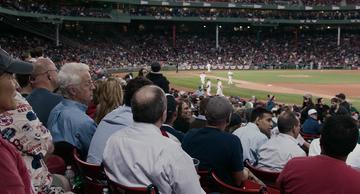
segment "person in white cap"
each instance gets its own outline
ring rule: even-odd
[[[308,112],[308,117],[305,121],[302,127],[303,132],[307,134],[320,134],[320,130],[321,124],[318,122],[317,117],[317,111],[314,109],[310,109]]]

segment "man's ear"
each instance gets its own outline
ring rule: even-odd
[[[166,108],[163,112],[161,119],[161,123],[165,123],[165,122],[167,118],[167,110]]]
[[[258,116],[254,122],[257,126],[258,125],[257,122],[258,124],[259,118]]]
[[[67,89],[69,95],[72,96],[76,96],[77,94],[77,89],[75,87],[71,86],[70,85]]]
[[[174,120],[175,119],[178,117],[178,113],[179,112],[175,111],[172,116],[173,116]]]

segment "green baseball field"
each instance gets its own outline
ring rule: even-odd
[[[302,97],[306,92],[314,95],[314,101],[316,97],[322,97],[326,99],[328,104],[330,98],[341,92],[345,94],[348,100],[360,111],[360,71],[354,70],[233,70],[233,84],[229,85],[228,80],[227,71],[218,71],[206,72],[206,79],[210,79],[212,83],[212,94],[216,94],[216,88],[217,78],[222,81],[224,94],[230,96],[239,96],[245,98],[250,98],[254,96],[261,100],[267,100],[267,94],[272,94],[276,96],[276,101],[288,104],[302,104]],[[164,73],[170,81],[172,87],[182,90],[189,91],[194,91],[201,85],[199,76],[202,71],[181,71],[177,73],[170,71]]]

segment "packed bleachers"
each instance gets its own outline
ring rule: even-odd
[[[107,9],[96,7],[89,7],[82,5],[62,5],[46,2],[48,1],[17,1],[5,0],[1,0],[0,2],[2,7],[21,11],[34,13],[51,14],[59,15],[64,16],[71,16],[90,17],[105,18],[109,18],[109,10]]]
[[[28,51],[34,47],[44,47],[45,55],[52,58],[60,64],[70,61],[80,61],[89,64],[93,67],[111,68],[136,67],[147,65],[154,60],[183,65],[206,65],[207,63],[229,65],[248,65],[252,66],[281,68],[287,66],[298,66],[298,68],[313,66],[314,68],[319,66],[324,67],[330,66],[337,67],[348,66],[346,67],[359,66],[360,41],[356,34],[343,34],[340,46],[337,46],[336,34],[324,34],[314,35],[306,33],[298,35],[298,39],[292,34],[276,34],[269,36],[265,34],[259,39],[253,34],[226,36],[220,36],[219,43],[219,50],[215,46],[215,40],[210,36],[205,36],[201,37],[197,35],[178,34],[176,38],[176,45],[173,47],[172,37],[168,35],[150,34],[142,35],[124,35],[111,39],[91,37],[91,41],[83,40],[81,47],[77,48],[64,45],[60,47],[55,47],[53,43],[40,38],[35,38],[32,36],[26,36],[6,35],[1,37],[0,41],[1,47],[20,57],[22,53]]]

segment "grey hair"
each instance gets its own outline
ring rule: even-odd
[[[84,71],[89,71],[89,66],[83,63],[65,63],[61,68],[61,69],[58,74],[58,82],[60,89],[63,94],[67,94],[66,89],[68,86],[73,85],[80,84],[81,82],[81,80],[80,73]]]

